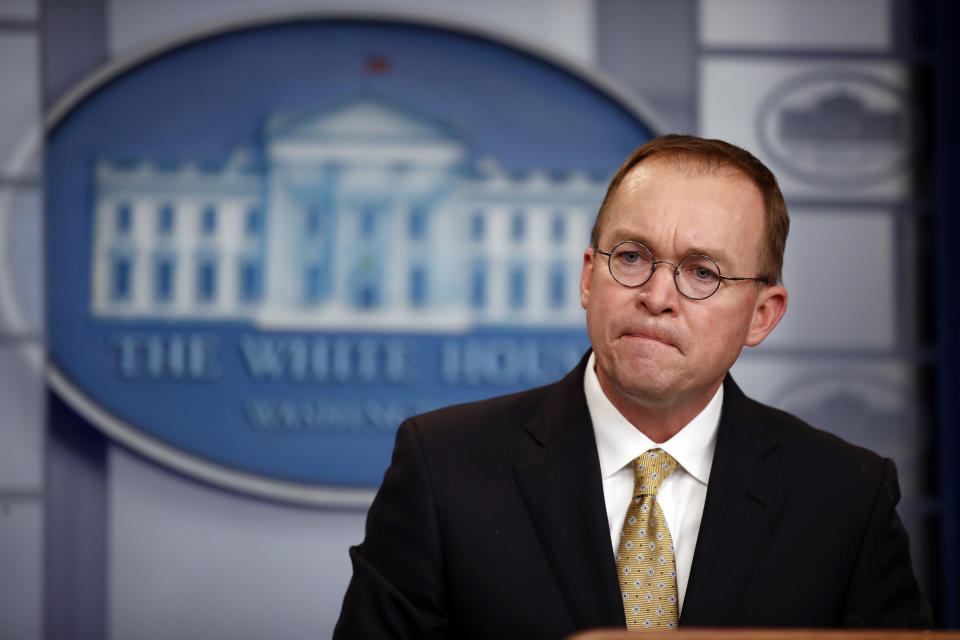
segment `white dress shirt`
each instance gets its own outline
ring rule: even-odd
[[[613,553],[616,553],[624,519],[634,488],[634,475],[630,463],[647,450],[658,447],[672,456],[679,463],[673,473],[661,483],[657,496],[674,543],[680,610],[683,605],[706,496],[708,480],[712,464],[723,397],[722,385],[704,409],[676,434],[664,443],[655,443],[629,422],[614,406],[602,391],[595,370],[595,356],[591,352],[584,379],[584,389],[597,445]]]

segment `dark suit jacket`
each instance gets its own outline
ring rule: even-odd
[[[625,626],[607,522],[597,450],[582,387],[585,360],[559,383],[508,396],[443,409],[406,420],[398,432],[392,463],[369,512],[365,541],[350,550],[354,569],[334,638],[561,638],[581,629]],[[811,427],[792,416],[748,399],[728,376],[704,512],[681,617],[680,626],[930,626],[931,615],[913,577],[905,531],[894,509],[900,494],[893,462]]]

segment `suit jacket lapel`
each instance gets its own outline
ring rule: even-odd
[[[581,628],[625,625],[619,594],[619,588],[607,522],[597,450],[582,386],[586,356],[577,368],[559,383],[542,411],[526,428],[537,446],[535,452],[514,470],[517,482],[576,626]]]
[[[722,626],[728,621],[778,515],[786,495],[785,487],[767,458],[777,449],[777,444],[758,422],[751,403],[728,375],[725,382],[723,407],[718,431],[717,442],[700,529],[680,620],[681,625],[696,626]]]

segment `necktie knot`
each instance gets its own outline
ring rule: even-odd
[[[676,460],[662,449],[656,448],[644,453],[634,460],[635,490],[635,495],[656,495],[662,482],[673,472],[677,465]]]

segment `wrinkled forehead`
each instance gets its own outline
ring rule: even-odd
[[[629,201],[635,206],[644,203],[649,199],[669,195],[671,201],[689,201],[691,206],[703,208],[715,202],[727,204],[731,214],[756,213],[764,214],[765,209],[762,191],[748,175],[734,165],[714,159],[664,153],[645,159],[630,169],[621,180],[612,196],[612,210]],[[729,206],[734,196],[739,198],[738,206]],[[759,207],[749,207],[743,205],[759,205]]]
[[[649,169],[653,167],[668,167],[675,170],[688,177],[694,177],[708,175],[727,176],[731,177],[738,176],[748,181],[752,182],[750,177],[726,158],[680,151],[667,150],[652,155],[640,161],[625,174],[624,181],[636,172],[644,173],[644,168]]]
[[[751,267],[762,245],[765,220],[762,194],[757,186],[742,172],[731,166],[692,164],[666,159],[649,158],[625,175],[610,203],[597,238],[606,249],[619,242],[630,240],[641,242],[657,256],[681,258],[694,253],[705,254],[723,263],[741,263],[747,256]]]

